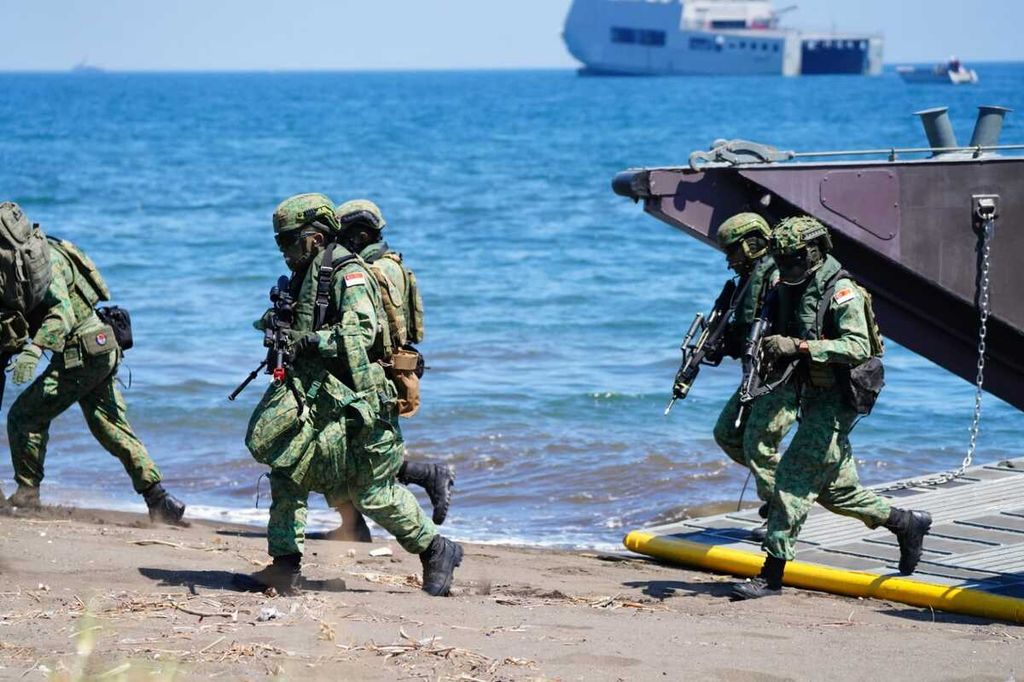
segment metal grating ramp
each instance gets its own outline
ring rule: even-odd
[[[1024,598],[1024,458],[969,468],[963,478],[938,486],[916,487],[884,494],[896,507],[926,510],[934,516],[932,529],[924,544],[924,556],[913,578],[930,583],[967,588],[1004,596]],[[898,547],[892,534],[885,530],[869,530],[856,520],[833,514],[817,506],[809,516],[797,544],[797,561],[885,576],[897,575]],[[748,531],[762,522],[754,509],[740,512],[690,519],[677,523],[643,529],[645,534],[759,553],[759,545],[748,538]]]

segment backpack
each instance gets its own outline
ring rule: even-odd
[[[846,271],[841,270],[826,282],[817,313],[817,330],[822,330],[825,316],[835,293],[836,285],[840,278],[849,278],[865,302],[865,319],[867,324],[871,357],[862,363],[840,372],[840,387],[847,403],[857,414],[866,416],[871,412],[885,384],[884,377],[884,366],[881,359],[884,353],[884,342],[873,309],[872,300],[869,292],[853,280]]]
[[[17,204],[6,202],[0,204],[0,299],[4,308],[27,314],[42,302],[49,287],[52,277],[49,248],[46,238],[37,224],[31,223]]]
[[[415,274],[405,265],[400,254],[389,251],[369,262],[370,270],[378,282],[381,293],[382,304],[390,326],[393,350],[387,374],[398,390],[399,417],[411,418],[418,412],[421,402],[420,382],[426,366],[422,354],[412,344],[422,342],[424,337],[423,304]],[[391,285],[383,268],[376,265],[384,257],[398,264],[404,272],[406,282],[405,299],[408,315],[391,296]]]
[[[91,307],[95,307],[98,302],[110,300],[111,295],[108,287],[95,264],[80,248],[68,241],[51,236],[47,238],[51,246],[64,256],[71,264],[76,277],[72,285],[87,303]]]

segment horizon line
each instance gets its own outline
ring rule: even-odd
[[[81,64],[62,69],[0,69],[0,75],[76,75],[83,76],[112,74],[116,75],[229,74],[351,74],[374,73],[443,73],[537,71],[578,71],[583,65],[493,66],[439,67],[417,67],[413,66],[393,67],[340,68],[332,67],[288,68],[229,67],[223,68],[150,68],[135,69],[109,68],[94,64],[85,64],[86,69],[76,70]],[[1024,63],[1024,59],[971,60],[970,65],[1018,64]],[[883,62],[883,67],[892,67],[902,65],[929,65],[940,63],[933,60],[927,61],[902,60]],[[686,74],[672,74],[682,76]]]

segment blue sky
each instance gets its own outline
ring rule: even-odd
[[[0,14],[3,18],[4,48],[0,53],[0,70],[63,70],[83,59],[112,70],[364,69],[575,67],[560,40],[560,30],[571,0],[205,0],[0,0]],[[934,61],[955,53],[967,61],[1024,59],[1024,0],[802,0],[777,0],[776,7],[797,3],[800,9],[786,16],[788,24],[802,28],[881,31],[887,39],[886,62]]]

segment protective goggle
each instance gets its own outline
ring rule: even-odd
[[[303,229],[299,229],[275,234],[275,240],[278,246],[282,251],[291,248],[303,238],[313,233],[313,230]]]
[[[346,214],[338,218],[339,222],[342,227],[346,227],[359,224],[366,224],[375,229],[381,229],[381,220],[373,212],[362,210]]]
[[[785,254],[777,254],[772,257],[779,268],[788,270],[801,268],[806,269],[810,261],[810,255],[807,249],[805,248],[794,252]]]

